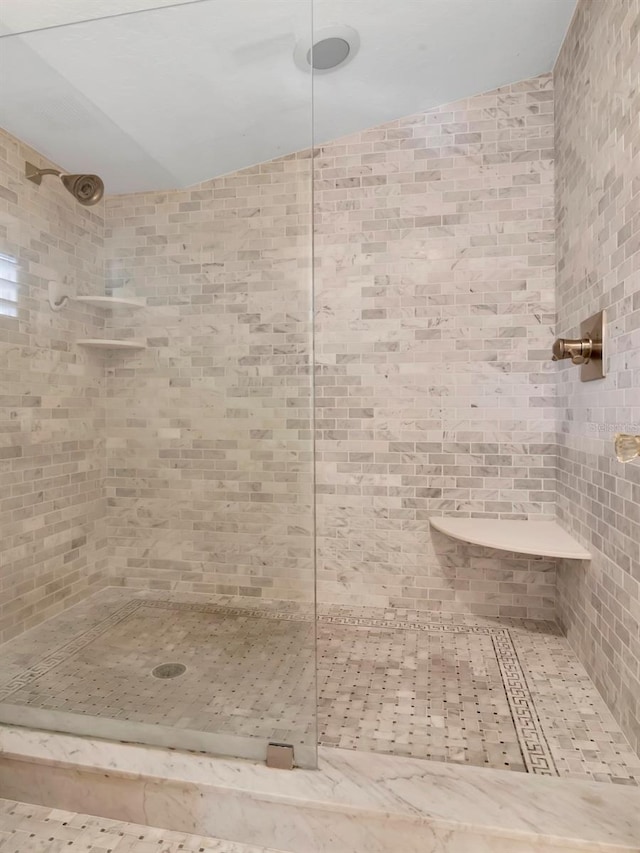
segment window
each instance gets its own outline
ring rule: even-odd
[[[18,278],[17,274],[18,270],[17,260],[11,256],[5,255],[0,253],[0,316],[17,317],[18,305]]]

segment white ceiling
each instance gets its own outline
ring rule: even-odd
[[[103,176],[109,193],[182,187],[310,146],[312,139],[311,76],[299,70],[292,59],[296,42],[310,37],[312,0],[0,0],[0,125],[69,171],[93,171]],[[360,32],[361,48],[355,59],[340,70],[315,77],[315,143],[321,142],[551,70],[577,0],[313,0],[313,28],[345,23]]]

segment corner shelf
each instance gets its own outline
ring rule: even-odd
[[[76,296],[71,298],[74,301],[100,308],[109,309],[116,307],[141,308],[145,307],[145,301],[133,298],[126,298],[103,296]]]
[[[95,349],[110,350],[139,350],[147,348],[146,342],[136,340],[98,339],[79,339],[76,343],[80,345]]]
[[[554,521],[505,520],[480,518],[433,517],[429,519],[431,527],[453,538],[473,544],[495,549],[540,556],[580,560],[591,560],[591,554],[585,549],[568,533]]]

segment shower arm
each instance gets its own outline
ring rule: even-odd
[[[25,165],[25,177],[37,186],[41,186],[42,176],[51,175],[59,178],[66,189],[81,204],[85,206],[92,206],[102,199],[104,192],[104,183],[98,175],[92,174],[72,174],[49,168],[40,168],[27,161]]]
[[[40,169],[34,166],[30,163],[26,163],[25,175],[27,179],[40,186],[43,175],[55,175],[53,176],[61,177],[63,173],[61,171],[53,169]]]

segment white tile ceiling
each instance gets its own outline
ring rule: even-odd
[[[311,0],[52,0],[0,0],[0,85],[0,124],[69,171],[97,171],[104,179],[109,193],[182,187],[311,145],[311,77],[294,66],[293,51],[298,39],[311,37]],[[315,78],[315,142],[320,142],[550,70],[573,12],[575,0],[313,0],[314,28],[344,23],[360,32],[361,48],[356,58],[342,69]]]

